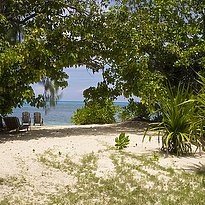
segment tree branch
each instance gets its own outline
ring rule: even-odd
[[[35,17],[36,15],[36,13],[34,13],[26,17],[22,20],[17,23],[22,24],[23,24],[27,22],[29,20]]]

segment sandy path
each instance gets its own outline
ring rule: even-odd
[[[50,169],[41,163],[38,162],[38,156],[48,150],[51,150],[64,156],[69,155],[72,159],[77,161],[81,156],[92,152],[97,153],[101,150],[106,150],[109,146],[114,147],[115,139],[121,132],[125,132],[130,138],[130,144],[126,151],[136,154],[158,152],[161,145],[158,142],[158,138],[154,137],[150,142],[147,137],[142,144],[143,133],[142,124],[128,124],[120,125],[82,126],[46,127],[36,127],[28,132],[5,134],[0,134],[0,179],[15,177],[21,177],[21,183],[24,183],[24,192],[28,194],[30,198],[34,197],[32,193],[39,192],[44,194],[49,193],[56,192],[56,187],[72,186],[75,180],[62,172],[51,168]],[[198,152],[194,156],[186,157],[179,157],[165,156],[160,159],[160,164],[164,166],[174,166],[180,169],[190,169],[190,168],[200,164],[205,164],[205,156],[203,152],[200,156]],[[103,172],[111,171],[113,168],[107,156],[103,153],[99,162],[99,169]],[[13,192],[12,186],[5,186],[0,184],[0,199]],[[19,194],[18,190],[15,190],[16,194]],[[39,200],[43,200],[40,197]]]

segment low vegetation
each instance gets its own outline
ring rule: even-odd
[[[122,150],[121,152],[115,152],[113,147],[97,152],[99,153],[90,153],[82,156],[78,162],[72,160],[71,156],[49,150],[38,156],[39,162],[52,169],[60,171],[67,174],[68,177],[72,177],[73,181],[71,183],[60,189],[55,194],[47,193],[45,195],[44,202],[38,202],[34,200],[34,202],[29,202],[25,195],[24,199],[11,194],[0,200],[0,205],[9,204],[40,204],[55,205],[53,204],[63,205],[67,204],[102,205],[108,204],[113,205],[117,204],[121,205],[142,204],[160,204],[164,205],[183,204],[197,204],[202,205],[204,202],[205,178],[205,170],[203,165],[199,165],[198,167],[193,167],[191,171],[177,170],[173,167],[167,167],[160,165],[162,157],[158,152],[151,155],[135,155]],[[112,163],[108,170],[101,170],[99,166],[101,154],[107,153],[108,164]],[[21,180],[13,179],[19,183],[11,185],[11,179],[0,179],[0,186],[4,185],[13,186],[13,189],[21,188],[19,184]],[[33,197],[40,193],[32,193]],[[20,175],[18,179],[22,179]],[[25,183],[22,180],[22,185]]]
[[[120,150],[125,148],[129,145],[130,139],[129,141],[129,136],[126,136],[124,132],[123,132],[119,135],[120,136],[115,138],[115,144],[116,142],[115,147]]]
[[[115,118],[116,110],[117,110],[115,106],[114,107],[112,102],[107,102],[104,104],[96,103],[97,102],[90,104],[86,104],[83,108],[79,109],[76,109],[78,110],[74,112],[74,116],[71,118],[71,122],[72,122],[78,125],[93,124],[107,124],[116,122]]]
[[[184,89],[184,87],[178,86],[177,90],[173,91],[171,88],[167,87],[167,97],[161,99],[160,103],[162,116],[162,121],[160,122],[151,124],[150,130],[156,130],[160,134],[161,132],[163,142],[162,149],[167,152],[176,154],[178,155],[191,153],[191,143],[192,143],[198,140],[195,137],[192,132],[192,117],[194,113],[195,109],[192,101],[188,102],[191,98],[190,89]]]
[[[114,106],[112,93],[112,89],[108,88],[108,87],[105,83],[101,82],[102,83],[98,83],[98,88],[92,87],[86,89],[83,93],[84,98],[85,106],[80,109],[78,109],[74,112],[74,116],[70,120],[75,124],[83,125],[86,124],[106,124],[113,123],[116,121],[115,117],[116,113],[119,108],[116,106]]]
[[[193,90],[188,87],[184,88],[186,87],[180,85],[175,89],[174,89],[167,85],[167,93],[165,97],[161,96],[159,102],[160,106],[160,110],[162,118],[161,122],[155,123],[150,124],[149,130],[157,131],[159,135],[162,135],[163,144],[161,149],[169,153],[180,155],[188,154],[192,153],[192,144],[198,147],[201,146],[204,148],[204,127],[205,123],[204,118],[204,111],[205,103],[204,99],[205,87],[205,78],[202,76],[200,76],[201,80],[201,89],[199,93],[194,95]]]

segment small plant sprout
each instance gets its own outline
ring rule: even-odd
[[[127,147],[128,146],[130,141],[129,136],[125,136],[125,133],[123,132],[119,135],[120,136],[115,138],[116,145],[115,143],[116,148],[120,150]]]

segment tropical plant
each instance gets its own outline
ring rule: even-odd
[[[98,124],[113,123],[116,121],[115,118],[116,113],[119,109],[119,107],[113,105],[113,101],[115,97],[114,93],[112,92],[115,92],[104,83],[106,82],[102,82],[98,83],[97,87],[91,87],[85,90],[83,93],[85,105],[83,108],[79,109],[75,112],[73,117],[70,120],[76,124]]]
[[[200,1],[184,0],[170,0],[168,5],[165,0],[155,0],[149,1],[145,0],[135,1],[129,1],[117,0],[118,4],[113,7],[107,14],[107,19],[106,26],[103,30],[104,34],[101,38],[106,38],[106,42],[102,40],[108,49],[110,57],[108,60],[110,65],[105,72],[106,79],[111,86],[113,85],[123,93],[126,97],[135,96],[141,97],[144,105],[155,105],[166,86],[166,80],[168,79],[172,87],[182,83],[186,88],[190,81],[190,87],[198,89],[199,85],[195,79],[198,79],[197,72],[204,70],[205,66],[204,54],[205,52],[205,28],[204,24],[205,20],[204,5]]]
[[[41,98],[33,99],[35,96],[31,84],[36,83],[47,77],[63,88],[67,86],[66,75],[63,68],[75,66],[85,65],[95,71],[106,68],[103,73],[104,79],[108,87],[115,91],[115,96],[123,95],[128,98],[134,95],[142,98],[143,104],[147,106],[155,105],[159,97],[164,91],[166,79],[170,81],[171,86],[175,86],[181,83],[187,86],[189,81],[191,87],[200,87],[196,80],[198,77],[196,73],[203,70],[205,66],[204,54],[205,50],[205,22],[204,5],[198,0],[194,1],[190,0],[170,0],[168,5],[165,0],[152,0],[129,1],[119,0],[115,1],[103,0],[98,1],[92,0],[79,0],[71,1],[67,0],[51,1],[39,0],[37,4],[36,1],[26,0],[19,1],[15,0],[7,1],[3,0],[0,6],[0,99],[0,113],[5,114],[18,105],[21,106],[24,100],[37,104]],[[103,9],[108,5],[110,9]],[[20,39],[24,40],[19,43]]]
[[[120,150],[125,148],[129,145],[130,141],[129,136],[126,136],[124,132],[123,132],[119,135],[120,136],[115,138],[115,141],[116,145],[115,143],[116,148]]]
[[[24,100],[33,105],[41,105],[43,95],[36,97],[31,84],[40,82],[43,78],[48,78],[55,82],[56,85],[62,88],[67,86],[67,80],[68,76],[65,72],[64,68],[81,65],[86,65],[86,67],[96,70],[100,69],[99,64],[97,51],[100,50],[98,43],[95,43],[95,33],[101,29],[103,11],[102,9],[107,3],[100,2],[93,0],[81,0],[71,1],[67,0],[49,1],[39,0],[38,2],[29,0],[24,0],[20,1],[16,0],[7,1],[3,0],[0,6],[0,114],[6,114],[12,111],[12,108],[23,105]]]
[[[162,117],[162,122],[156,123],[151,124],[150,130],[155,131],[162,135],[162,150],[169,153],[173,153],[178,155],[190,153],[192,152],[191,143],[195,143],[198,139],[193,130],[193,117],[195,110],[194,101],[190,100],[192,97],[192,93],[189,88],[185,88],[184,86],[179,85],[176,89],[172,89],[169,85],[167,88],[167,96],[162,98],[160,102]]]
[[[133,98],[129,99],[128,102],[129,103],[126,107],[122,108],[122,110],[119,114],[119,118],[123,121],[125,121],[129,119],[137,118],[142,120],[146,120],[149,121],[150,119],[150,112],[148,110],[147,106],[146,106],[140,102],[135,102]]]
[[[199,141],[201,142],[197,143],[201,146],[202,145],[203,150],[205,146],[205,78],[202,74],[198,74],[200,78],[199,82],[201,85],[201,89],[200,91],[197,95],[195,100],[196,106],[196,112],[194,116],[193,117],[193,130],[196,136],[197,134],[198,138],[198,142]]]
[[[71,122],[78,124],[84,125],[85,124],[99,124],[114,123],[115,121],[115,115],[117,110],[117,106],[113,106],[113,102],[109,100],[108,100],[102,104],[97,102],[90,103],[85,105],[83,108],[79,109],[76,109],[78,110],[74,112],[74,116],[71,118]]]

